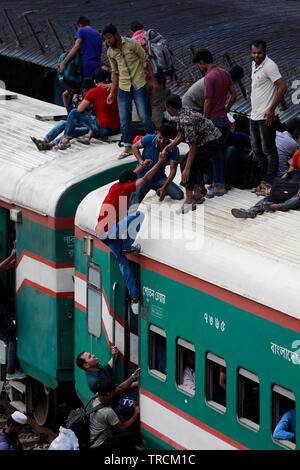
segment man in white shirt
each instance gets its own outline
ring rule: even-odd
[[[272,184],[273,178],[277,175],[278,161],[278,155],[275,141],[276,137],[277,117],[278,112],[276,108],[282,99],[287,89],[287,88],[277,66],[266,54],[266,42],[259,40],[251,42],[250,46],[251,56],[253,60],[252,65],[251,114],[250,125],[251,143],[252,149],[260,161],[262,183],[261,187],[256,189],[262,190],[267,186]]]

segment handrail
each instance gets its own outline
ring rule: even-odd
[[[114,282],[113,287],[113,298],[112,317],[112,344],[115,345],[115,333],[116,315],[116,290],[118,286],[117,282]],[[113,355],[113,378],[115,378],[115,365],[116,359],[115,355]]]

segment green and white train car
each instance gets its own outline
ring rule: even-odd
[[[27,379],[21,382],[12,381],[6,384],[13,405],[20,410],[33,413],[40,424],[44,424],[49,413],[54,417],[56,411],[51,408],[53,403],[57,406],[58,392],[63,384],[70,384],[74,379],[74,217],[78,204],[90,191],[116,179],[122,169],[134,167],[136,161],[133,156],[121,162],[117,158],[120,150],[112,138],[111,142],[94,141],[87,147],[75,141],[69,150],[39,152],[30,140],[30,134],[41,138],[56,124],[53,119],[66,114],[64,108],[6,91],[1,89],[0,100],[0,260],[7,257],[16,241],[17,258],[15,276],[11,270],[1,276],[2,296],[10,297],[12,309],[15,301],[18,342],[18,357]],[[1,361],[4,365],[6,358],[4,344],[1,340]],[[5,375],[3,366],[1,388]]]
[[[231,217],[231,207],[251,207],[258,198],[249,192],[233,189],[225,197],[208,200],[195,211],[184,215],[176,214],[177,204],[167,199],[161,204],[151,192],[139,206],[146,216],[137,240],[143,248],[140,256],[129,256],[134,274],[141,288],[142,296],[139,316],[133,315],[126,300],[126,290],[116,259],[95,235],[95,227],[100,207],[109,186],[90,192],[79,205],[75,219],[75,355],[82,351],[89,351],[97,355],[104,364],[110,357],[109,346],[115,342],[121,352],[121,360],[116,363],[116,382],[120,381],[138,364],[141,368],[140,391],[141,420],[140,427],[145,446],[150,449],[255,449],[274,450],[299,448],[300,404],[300,301],[299,295],[300,267],[299,243],[300,223],[299,212],[265,214],[254,219],[241,220]],[[271,435],[283,412],[296,407],[296,442],[274,440]],[[75,372],[76,391],[84,401],[91,396],[84,372],[77,368]],[[188,355],[195,358],[195,389],[182,385]],[[226,390],[220,386],[220,372],[226,375]]]

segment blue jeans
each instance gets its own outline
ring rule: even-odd
[[[122,256],[122,249],[129,249],[132,245],[144,219],[144,214],[138,211],[136,213],[125,217],[120,221],[112,226],[108,231],[100,235],[99,239],[109,247],[117,259],[122,274],[124,278],[131,298],[139,297],[140,292],[136,285],[134,278],[131,271],[129,262],[124,254]],[[122,237],[126,234],[125,238]]]
[[[63,137],[64,136],[61,136],[56,139],[56,137],[60,134],[64,132],[66,125],[67,121],[65,120],[61,120],[46,134],[45,139],[46,142],[50,142],[54,141],[55,145],[59,143]],[[79,127],[75,127],[74,132],[74,137],[78,137],[86,134],[90,130],[86,127],[83,126]]]
[[[135,193],[131,194],[130,205],[131,206],[134,204],[139,204],[143,200],[146,195],[151,189],[155,191],[163,186],[168,178],[164,177],[156,181],[151,180],[138,188]],[[168,186],[166,190],[166,195],[169,195],[172,199],[177,200],[181,200],[184,196],[183,191],[172,181]]]
[[[225,188],[225,164],[224,153],[222,149],[216,156],[211,159],[213,170],[213,182],[216,188]],[[226,132],[228,128],[228,121],[227,117],[222,117],[224,118],[219,118],[214,121],[214,125],[221,131],[223,136]]]
[[[64,137],[70,139],[74,137],[76,126],[78,122],[82,123],[84,125],[89,129],[92,130],[95,137],[99,137],[113,135],[119,133],[119,129],[113,129],[101,127],[99,124],[97,117],[87,112],[82,112],[80,113],[77,109],[73,109],[69,114],[67,119],[64,133]]]
[[[295,210],[300,208],[300,198],[295,195],[289,199],[283,202],[278,204],[277,210],[282,211]],[[256,215],[264,213],[264,203],[267,202],[272,202],[267,196],[259,201],[253,206],[249,209],[252,212]]]
[[[146,85],[137,90],[132,87],[129,92],[119,89],[118,94],[118,105],[121,124],[121,131],[123,139],[124,146],[131,146],[133,141],[131,129],[132,111],[131,105],[133,99],[136,106],[137,112],[143,124],[145,131],[149,134],[155,134],[155,127],[151,119],[148,104],[148,98],[147,94]]]

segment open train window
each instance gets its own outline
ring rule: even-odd
[[[273,385],[272,390],[272,434],[275,442],[288,449],[294,450],[296,446],[295,441],[296,421],[295,412],[296,406],[294,393],[278,385]]]
[[[88,261],[87,274],[87,328],[89,333],[98,338],[100,338],[101,334],[102,308],[102,274],[100,266]]]
[[[260,417],[259,383],[259,379],[257,375],[245,369],[241,368],[238,371],[238,413],[239,421],[243,424],[255,431],[259,431]]]
[[[150,372],[158,378],[165,380],[166,378],[166,334],[164,330],[154,325],[150,325],[149,330],[149,366]]]
[[[224,359],[210,352],[208,352],[206,356],[206,400],[208,405],[223,413],[226,411],[226,363]]]
[[[195,349],[194,345],[178,337],[176,347],[176,381],[178,388],[189,395],[194,396],[195,392]]]

